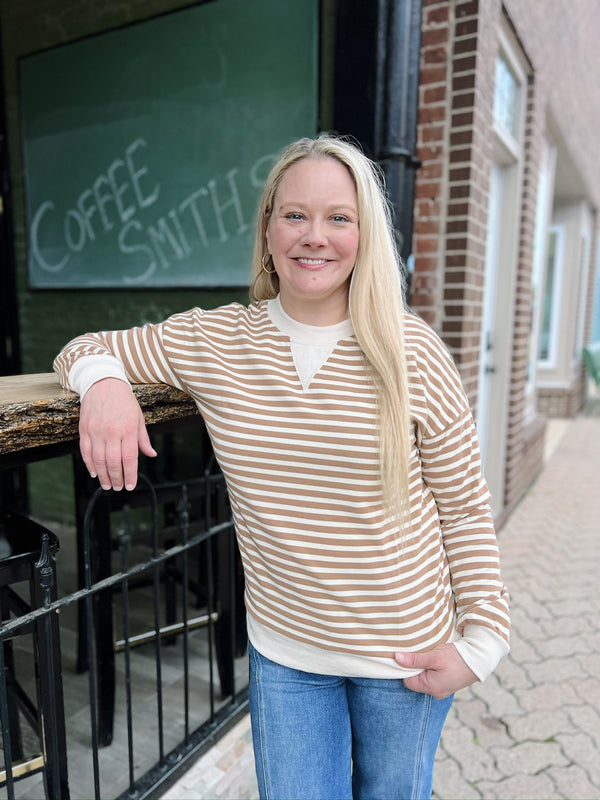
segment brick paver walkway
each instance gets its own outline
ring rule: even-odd
[[[511,593],[513,626],[511,654],[487,681],[458,693],[442,737],[434,780],[434,798],[492,798],[551,800],[558,797],[573,800],[600,798],[600,595],[598,591],[600,560],[600,415],[589,415],[570,422],[545,469],[502,529],[499,537],[504,577]],[[189,798],[257,799],[249,724],[247,716],[164,796],[170,800]]]
[[[600,798],[600,601],[597,576],[600,566],[600,416],[580,416],[570,424],[541,475],[503,527],[499,536],[503,574],[511,595],[512,638],[511,653],[488,680],[458,694],[443,735],[434,782],[434,794],[440,798],[536,798],[540,800]]]

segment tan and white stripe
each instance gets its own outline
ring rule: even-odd
[[[57,357],[56,368],[65,386],[71,365],[82,355],[110,353],[120,358],[131,382],[167,382],[193,395],[204,418],[228,485],[246,577],[246,601],[249,614],[262,628],[328,652],[386,659],[399,650],[425,650],[455,637],[465,624],[476,623],[508,639],[507,595],[500,576],[497,545],[481,469],[473,420],[454,364],[437,336],[423,321],[409,314],[405,324],[413,430],[410,479],[410,529],[408,538],[382,512],[376,425],[376,403],[361,351],[353,335],[341,340],[305,390],[296,371],[288,337],[271,322],[265,301],[246,308],[236,303],[213,311],[192,310],[157,325],[78,337]]]

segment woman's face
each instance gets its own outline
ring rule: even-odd
[[[358,201],[354,182],[348,169],[335,158],[306,158],[297,162],[286,171],[275,194],[272,212],[266,232],[268,250],[272,256],[279,280],[281,302],[285,310],[292,318],[308,324],[323,325],[334,324],[347,318],[349,281],[356,260],[359,241]]]

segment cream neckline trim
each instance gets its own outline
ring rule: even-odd
[[[326,326],[315,326],[302,323],[290,317],[282,307],[279,295],[277,297],[268,301],[267,308],[270,319],[280,332],[288,336],[294,342],[302,344],[318,345],[322,346],[336,343],[342,339],[348,338],[354,334],[351,320],[347,319],[337,324]]]
[[[353,328],[349,319],[330,326],[313,326],[298,322],[289,316],[282,307],[279,296],[269,301],[267,306],[269,317],[276,328],[290,339],[290,348],[296,372],[304,391],[308,391],[315,376],[327,361],[340,340],[353,335]]]

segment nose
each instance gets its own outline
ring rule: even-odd
[[[308,222],[306,230],[301,243],[311,247],[319,247],[327,244],[327,239],[322,221],[315,219]]]

